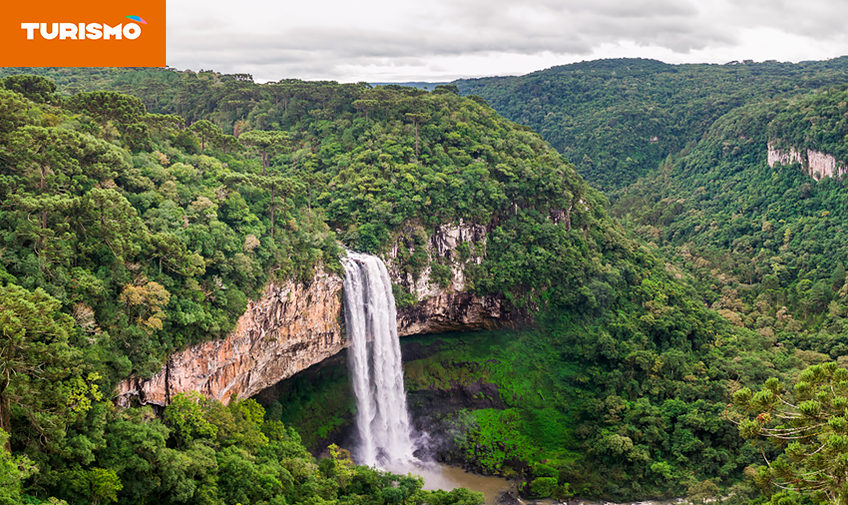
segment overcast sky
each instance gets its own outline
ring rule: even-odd
[[[447,81],[462,77],[523,74],[557,65],[599,58],[628,57],[654,58],[670,63],[723,63],[742,59],[787,61],[820,60],[848,54],[848,37],[843,25],[848,16],[848,2],[837,0],[398,0],[298,0],[168,0],[168,65],[180,69],[210,69],[226,73],[249,72],[259,82],[288,78],[337,80],[343,82]]]

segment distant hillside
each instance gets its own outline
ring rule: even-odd
[[[432,82],[417,81],[413,82],[377,82],[369,83],[373,86],[385,86],[394,85],[408,87],[412,87],[429,91],[433,91],[437,86],[451,84],[448,82]]]
[[[655,60],[635,59],[599,60],[555,67],[518,77],[496,77],[454,81],[464,95],[480,95],[505,117],[533,128],[576,166],[580,174],[591,184],[604,191],[624,187],[654,169],[669,154],[677,153],[688,144],[698,141],[719,117],[740,106],[848,82],[848,56],[832,60],[794,64],[773,62],[751,63],[669,65]]]
[[[847,153],[844,140],[848,130],[848,87],[840,87],[789,100],[779,100],[740,107],[718,120],[695,147],[663,163],[660,169],[620,193],[614,211],[646,240],[655,242],[665,254],[693,274],[709,304],[733,322],[787,343],[837,359],[848,353],[848,287],[845,266],[848,256],[848,190],[844,176]],[[832,177],[823,175],[825,169],[831,169]]]

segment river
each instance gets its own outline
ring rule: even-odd
[[[485,476],[469,473],[458,467],[437,463],[427,467],[418,468],[412,471],[425,479],[424,490],[431,490],[439,489],[448,490],[461,487],[484,493],[486,505],[495,505],[502,492],[511,491],[513,496],[517,496],[515,481],[497,477]]]
[[[513,497],[518,497],[516,481],[497,477],[479,475],[465,472],[462,468],[436,463],[429,468],[417,468],[412,472],[423,477],[425,481],[424,490],[431,490],[439,489],[450,490],[459,487],[465,487],[471,490],[482,492],[485,498],[485,505],[497,505],[498,499],[504,491],[510,491]],[[598,500],[589,500],[578,498],[573,498],[567,501],[572,505],[681,505],[689,503],[681,498],[666,500],[650,500],[622,503],[617,503]],[[562,501],[551,499],[518,499],[518,503],[526,505],[556,505]]]

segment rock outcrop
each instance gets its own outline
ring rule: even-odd
[[[410,307],[398,310],[398,331],[400,336],[457,331],[468,331],[498,328],[524,318],[523,314],[504,311],[501,295],[479,296],[463,292],[442,292]]]
[[[346,344],[342,324],[342,278],[338,275],[320,272],[308,283],[289,281],[282,285],[270,284],[259,300],[250,302],[246,311],[240,318],[235,329],[226,339],[209,342],[194,346],[171,356],[161,371],[148,380],[129,378],[118,385],[118,405],[128,406],[136,396],[141,404],[167,405],[172,395],[193,390],[226,403],[233,394],[243,397],[248,397],[303,369],[339,352]]]
[[[840,164],[833,156],[816,151],[807,150],[808,173],[818,180],[824,177],[832,177],[841,173],[845,172],[845,167]]]
[[[832,177],[846,172],[846,168],[843,163],[839,162],[831,155],[814,150],[808,149],[805,156],[799,151],[791,147],[787,150],[778,148],[776,142],[770,141],[768,144],[768,153],[767,157],[769,166],[773,167],[777,164],[786,165],[798,163],[804,167],[808,174],[818,180],[824,177]]]
[[[400,265],[401,248],[412,257],[416,246],[413,240],[406,234],[399,235],[389,253],[386,263],[393,283],[402,286],[413,294],[417,300],[421,301],[450,292],[455,293],[463,291],[466,287],[465,266],[470,263],[477,264],[482,263],[486,245],[486,227],[478,224],[469,224],[460,219],[459,223],[440,226],[436,227],[425,246],[427,258],[427,266],[416,276]],[[450,269],[449,279],[442,285],[434,278],[433,271],[435,265],[444,265]],[[467,251],[466,258],[459,251],[463,243]],[[410,232],[415,226],[409,224]]]
[[[392,282],[401,286],[415,296],[417,303],[410,307],[398,309],[398,331],[400,336],[455,331],[466,331],[497,328],[523,318],[523,314],[506,312],[501,295],[479,296],[466,292],[467,281],[465,272],[468,265],[482,263],[486,248],[486,226],[468,223],[461,219],[458,223],[439,226],[434,229],[425,246],[428,265],[416,276],[402,266],[398,259],[403,251],[413,257],[417,245],[409,235],[414,233],[414,225],[397,237],[394,245],[390,251],[387,263]],[[435,278],[434,271],[437,267],[447,274],[440,279]]]
[[[776,164],[787,165],[795,163],[803,164],[804,162],[801,153],[794,148],[791,147],[787,150],[779,149],[774,142],[768,142],[768,152],[767,157],[768,165],[773,168]]]
[[[193,390],[226,403],[234,393],[240,397],[249,397],[341,351],[346,345],[343,327],[342,279],[339,275],[320,272],[308,283],[290,281],[280,285],[270,284],[259,299],[251,302],[232,333],[225,339],[200,344],[172,355],[161,371],[149,379],[128,378],[118,385],[118,405],[128,406],[137,398],[138,403],[166,406],[174,394]],[[466,292],[465,266],[470,263],[481,264],[485,251],[486,229],[480,225],[469,225],[461,223],[437,228],[426,243],[428,265],[418,277],[406,274],[397,265],[398,251],[406,245],[399,239],[386,261],[393,283],[400,284],[414,294],[418,302],[409,307],[398,310],[398,332],[400,336],[420,334],[497,328],[523,319],[524,313],[506,311],[501,296],[479,296]],[[450,268],[449,279],[441,285],[433,280],[433,265]]]

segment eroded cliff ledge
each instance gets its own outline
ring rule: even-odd
[[[159,373],[146,380],[130,377],[118,385],[118,405],[127,406],[137,399],[140,404],[167,405],[174,394],[195,390],[210,398],[227,403],[232,395],[249,397],[337,353],[346,347],[343,325],[342,277],[321,271],[310,282],[290,281],[280,285],[270,284],[259,299],[251,302],[232,333],[225,339],[200,344],[172,355]],[[398,245],[385,258],[394,283],[407,286],[419,302],[398,310],[398,331],[400,336],[427,333],[489,329],[508,325],[525,318],[524,314],[506,311],[501,296],[479,296],[465,292],[464,263],[482,261],[485,245],[485,227],[460,223],[437,228],[426,245],[428,260],[450,264],[450,279],[439,284],[432,281],[430,266],[414,280],[395,268]],[[460,259],[456,251],[463,242],[470,244],[471,253]]]
[[[461,219],[456,223],[436,227],[423,247],[427,257],[427,266],[415,275],[401,265],[399,258],[414,256],[418,245],[413,238],[417,231],[421,232],[420,226],[408,224],[405,230],[396,237],[387,259],[387,266],[393,283],[403,287],[416,297],[417,302],[410,307],[398,309],[398,331],[401,336],[417,334],[493,329],[524,318],[523,314],[506,312],[501,295],[479,296],[466,292],[467,284],[465,269],[469,264],[482,264],[486,248],[486,227],[480,224],[468,223]],[[443,273],[439,279],[435,271],[440,268]]]
[[[798,163],[802,165],[809,175],[819,180],[825,177],[832,177],[846,172],[846,168],[843,163],[835,159],[834,156],[810,149],[807,149],[805,154],[793,147],[787,149],[778,147],[783,142],[773,141],[768,141],[768,149],[767,158],[769,166],[773,168],[776,164],[787,165],[794,163]]]
[[[319,271],[313,280],[307,283],[291,281],[281,285],[269,284],[259,300],[249,302],[246,312],[239,318],[236,328],[226,339],[213,341],[194,346],[172,355],[161,371],[146,381],[130,377],[118,385],[118,405],[128,406],[135,396],[141,404],[168,405],[171,396],[180,392],[198,391],[208,397],[227,403],[232,393],[244,398],[274,384],[282,377],[287,377],[340,351],[346,345],[341,320],[342,301],[341,297],[342,279],[337,275]]]

